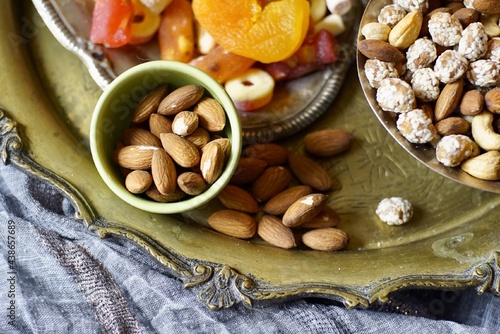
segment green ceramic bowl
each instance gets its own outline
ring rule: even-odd
[[[120,198],[131,205],[142,210],[154,213],[172,214],[194,209],[203,205],[215,197],[229,181],[235,170],[241,152],[242,140],[242,131],[238,112],[229,96],[221,85],[206,73],[190,65],[173,61],[152,61],[134,67],[119,75],[105,90],[99,99],[95,107],[91,122],[90,135],[90,143],[93,160],[100,175],[108,187]],[[227,115],[227,121],[223,135],[231,140],[231,152],[224,170],[218,180],[199,195],[186,197],[181,201],[169,203],[162,203],[156,202],[146,197],[132,194],[124,187],[124,178],[118,167],[111,158],[117,140],[121,137],[124,130],[129,127],[132,111],[142,97],[161,83],[167,83],[171,90],[189,84],[202,85],[205,89],[205,95],[213,97],[221,103]]]

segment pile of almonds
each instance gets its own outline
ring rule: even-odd
[[[366,38],[358,43],[358,49],[372,66],[365,65],[365,72],[371,75],[370,84],[377,92],[377,102],[382,110],[394,113],[397,119],[396,127],[409,142],[416,144],[430,143],[436,148],[436,160],[447,167],[458,167],[474,177],[485,180],[500,180],[500,132],[498,126],[500,108],[500,0],[393,0],[370,22],[361,27],[362,35]]]
[[[144,194],[157,202],[172,202],[180,200],[188,195],[195,196],[203,192],[218,179],[223,170],[230,152],[230,140],[220,135],[226,124],[225,111],[218,101],[211,97],[204,96],[205,89],[197,85],[186,85],[169,92],[168,85],[162,84],[147,94],[133,111],[130,127],[125,130],[113,153],[113,159],[122,169],[125,179],[125,186],[133,194]]]
[[[332,187],[332,178],[319,163],[304,154],[292,153],[285,147],[275,143],[255,143],[244,147],[237,169],[230,182],[221,192],[218,197],[225,209],[214,212],[208,217],[208,224],[216,231],[241,239],[251,239],[257,234],[265,241],[277,247],[288,249],[297,247],[299,239],[306,246],[312,249],[326,251],[340,250],[348,244],[349,238],[345,232],[335,227],[340,221],[340,217],[327,203],[327,193]],[[305,150],[309,155],[317,157],[330,157],[346,151],[350,146],[353,137],[350,132],[336,129],[326,129],[309,133],[304,139]]]

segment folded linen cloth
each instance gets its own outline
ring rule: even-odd
[[[348,310],[340,304],[316,299],[304,299],[251,308],[241,305],[215,312],[202,305],[193,291],[182,287],[182,282],[171,276],[164,268],[133,242],[118,238],[101,239],[73,219],[74,211],[70,203],[52,186],[30,177],[12,166],[0,164],[0,302],[0,333],[258,333],[441,333],[500,333],[500,298],[490,293],[479,295],[473,289],[458,292],[409,290],[395,293],[388,304],[376,305],[368,310]]]

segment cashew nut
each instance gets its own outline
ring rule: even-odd
[[[489,151],[487,152],[472,158],[465,161],[461,164],[461,169],[467,173],[477,178],[485,180],[490,180],[494,181],[500,179],[500,151]]]
[[[483,14],[480,19],[488,36],[492,38],[493,37],[495,37],[500,36],[500,28],[499,24],[500,14],[491,14],[489,15]]]
[[[473,138],[478,145],[483,149],[489,151],[500,151],[500,135],[494,131],[492,123],[494,118],[493,114],[487,111],[484,111],[473,117],[471,128]]]

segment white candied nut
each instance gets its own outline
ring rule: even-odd
[[[480,59],[469,64],[469,68],[466,74],[467,78],[469,82],[478,87],[490,87],[495,86],[500,79],[499,64],[491,60],[485,59]]]
[[[436,74],[440,81],[446,84],[452,82],[456,81],[462,77],[466,72],[468,68],[468,60],[461,54],[454,50],[446,50],[435,60],[434,70]]]
[[[378,207],[377,205],[376,213],[381,220],[389,225],[401,225],[406,223],[410,221],[413,216],[413,207],[411,203],[407,200],[403,198],[399,197],[391,197],[389,198],[385,198],[379,202]]]
[[[421,68],[430,67],[437,57],[437,50],[435,44],[428,37],[424,37],[418,39],[408,48],[406,53],[407,63],[407,67],[410,71],[414,71]]]
[[[463,29],[459,19],[449,13],[445,12],[435,12],[431,17],[428,23],[429,32],[431,36],[433,41],[437,44],[443,46],[453,46],[459,43],[462,33]]]
[[[434,71],[430,68],[422,68],[415,71],[412,76],[411,82],[413,90],[417,99],[421,101],[426,102],[435,101],[439,97],[440,91],[440,81]]]
[[[366,77],[371,87],[375,88],[379,88],[381,81],[387,78],[399,78],[398,72],[394,65],[394,63],[384,62],[377,59],[368,59],[365,64],[364,68]]]
[[[396,113],[407,112],[416,108],[416,99],[413,91],[408,83],[398,78],[387,78],[382,80],[376,94],[376,99],[380,107],[385,111],[391,111]]]
[[[432,122],[432,119],[421,109],[415,109],[408,112],[399,114],[396,125],[401,134],[410,142],[416,144],[422,144],[430,142],[436,137],[437,133],[436,129]]]
[[[406,16],[407,12],[400,6],[396,4],[390,4],[392,5],[387,5],[381,9],[381,10],[377,18],[379,23],[385,24],[392,28],[402,19]]]
[[[326,5],[330,12],[330,13],[335,14],[341,15],[341,16],[346,14],[351,10],[352,6],[352,0],[324,0],[326,1]]]
[[[459,165],[463,161],[467,159],[478,155],[480,151],[477,143],[467,136],[458,134],[454,134],[442,137],[437,144],[435,151],[437,160],[444,165],[450,167],[455,167]]]
[[[462,36],[459,42],[457,51],[470,61],[474,61],[479,59],[485,55],[488,49],[488,40],[489,38],[481,22],[473,22],[468,25],[463,31]]]
[[[487,52],[484,58],[489,59],[498,63],[500,63],[500,39],[499,37],[495,37],[488,41],[488,47]]]
[[[417,10],[421,12],[425,12],[428,8],[428,0],[393,0],[394,3],[399,5],[407,11],[410,12],[414,10]]]

